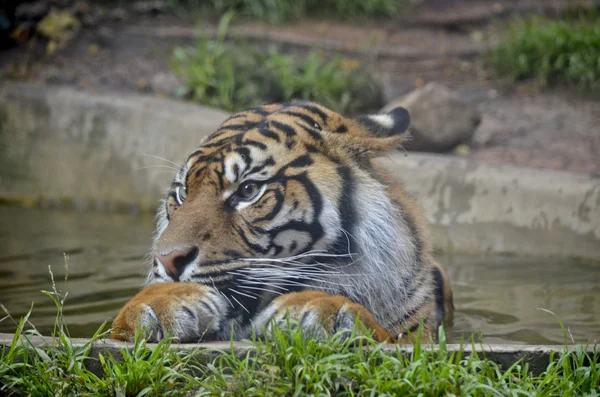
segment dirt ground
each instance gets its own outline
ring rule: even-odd
[[[350,57],[364,58],[366,52],[375,58],[375,71],[384,88],[384,95],[388,101],[430,81],[441,82],[457,90],[463,97],[477,105],[483,117],[470,145],[469,157],[483,161],[553,169],[592,174],[600,177],[600,102],[597,96],[584,95],[576,90],[554,89],[541,90],[531,83],[511,84],[493,79],[482,64],[482,55],[504,36],[500,19],[516,13],[539,12],[552,16],[573,5],[573,1],[547,0],[507,0],[503,1],[447,0],[427,0],[406,14],[393,20],[370,22],[346,22],[312,19],[285,26],[270,26],[255,22],[239,22],[230,31],[232,38],[242,38],[258,45],[277,43],[284,49],[300,52],[319,46],[325,53],[343,53]],[[172,50],[176,45],[193,45],[199,34],[211,34],[215,27],[205,23],[199,30],[192,20],[170,12],[148,13],[125,12],[117,15],[110,10],[103,19],[89,21],[67,46],[50,56],[46,55],[44,42],[38,40],[0,52],[0,81],[13,79],[74,86],[88,90],[134,91],[162,97],[171,96],[180,83],[169,69]]]

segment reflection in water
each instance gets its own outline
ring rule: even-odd
[[[110,322],[124,303],[137,292],[145,277],[144,257],[149,250],[153,228],[152,217],[91,213],[76,213],[0,208],[0,301],[17,320],[28,311],[34,301],[34,309],[30,321],[44,334],[51,333],[56,311],[54,304],[39,291],[52,289],[48,267],[51,266],[58,288],[69,293],[64,313],[72,337],[91,336],[104,321]],[[558,319],[538,308],[545,308],[555,313],[569,329],[568,337],[578,342],[594,341],[600,338],[600,265],[578,260],[512,257],[473,257],[456,256],[439,258],[448,270],[454,291],[456,308],[454,338],[482,333],[487,343],[524,343],[561,344],[564,340]],[[0,332],[13,332],[16,325],[8,318],[0,323]],[[68,282],[64,284],[65,268],[63,255],[66,251],[68,255]]]

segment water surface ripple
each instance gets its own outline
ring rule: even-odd
[[[29,210],[0,206],[0,301],[17,321],[33,306],[31,321],[42,334],[51,334],[57,310],[51,300],[42,294],[40,290],[51,290],[50,266],[59,289],[68,292],[64,313],[70,334],[74,337],[90,337],[104,321],[110,322],[125,302],[138,291],[145,277],[145,257],[151,244],[153,221],[151,216]],[[552,310],[568,328],[568,338],[581,343],[600,339],[600,265],[573,259],[490,256],[446,256],[439,258],[448,270],[454,290],[456,310],[453,337],[455,341],[473,334],[482,335],[487,343],[561,344],[565,341],[558,319],[540,309]],[[16,324],[10,319],[4,319],[0,324],[0,332],[13,332]],[[65,252],[68,257],[68,279],[65,283]]]

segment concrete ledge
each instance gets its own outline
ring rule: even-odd
[[[529,364],[529,370],[535,375],[539,375],[547,368],[552,354],[560,354],[565,351],[565,346],[561,345],[488,345],[482,344],[474,346],[468,345],[448,344],[446,350],[450,353],[462,352],[467,357],[476,352],[478,356],[494,361],[506,369],[519,360]],[[209,363],[221,352],[230,352],[232,347],[231,342],[214,342],[212,343],[190,344],[174,344],[170,347],[176,350],[193,353],[198,363]],[[107,339],[94,343],[89,357],[97,358],[99,353],[105,354],[109,352],[116,358],[122,358],[121,349],[131,349],[133,344],[114,340]],[[60,346],[60,342],[54,337],[30,337],[28,342],[23,336],[18,341],[29,348]],[[233,342],[233,348],[238,358],[254,351],[253,345],[245,342]],[[99,376],[104,373],[98,360],[88,360],[86,364],[89,370]],[[11,346],[14,335],[0,333],[0,350]],[[71,341],[73,348],[80,348],[90,343],[90,339],[73,338]],[[413,350],[412,345],[400,345],[401,354],[411,354]],[[397,345],[386,345],[383,349],[391,354],[396,351]],[[589,346],[584,348],[591,356],[594,352],[593,347]],[[148,347],[153,348],[157,345],[153,343],[147,343]],[[426,348],[437,349],[436,344]],[[568,351],[574,346],[567,346]]]
[[[488,164],[447,155],[421,154],[408,153],[407,155],[397,154],[380,160],[392,173],[405,183],[424,209],[427,217],[433,227],[432,231],[437,247],[447,252],[459,252],[510,253],[526,255],[555,256],[571,256],[600,259],[600,179],[581,174]]]
[[[0,88],[0,202],[31,206],[71,206],[82,208],[155,210],[158,200],[169,185],[174,173],[169,162],[152,157],[157,156],[176,162],[182,162],[203,137],[215,130],[229,113],[202,106],[132,94],[95,94],[66,88],[4,82]],[[416,195],[433,227],[433,235],[437,247],[448,252],[574,256],[600,260],[600,179],[578,174],[504,166],[493,166],[451,156],[411,153],[399,153],[380,160]]]

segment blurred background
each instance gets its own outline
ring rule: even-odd
[[[33,319],[42,332],[51,332],[57,308],[38,291],[50,288],[49,264],[57,280],[70,277],[64,289],[71,294],[64,311],[74,336],[89,336],[139,290],[146,269],[145,256],[151,245],[153,225],[151,214],[178,165],[201,136],[212,131],[229,113],[259,104],[298,98],[314,100],[349,116],[405,105],[412,113],[411,140],[395,160],[400,174],[416,192],[432,224],[440,260],[449,270],[456,296],[458,336],[480,332],[491,342],[532,343],[563,343],[558,320],[537,308],[550,309],[563,319],[578,342],[597,338],[600,327],[600,91],[600,0],[111,0],[0,0],[0,301],[16,319],[27,312],[35,300]],[[6,318],[0,321],[0,331],[14,331],[15,323]],[[414,151],[444,155],[424,157]]]
[[[433,83],[431,97],[437,97],[440,91],[451,90],[438,105],[449,106],[454,94],[469,102],[472,118],[461,123],[461,113],[447,111],[445,137],[417,136],[408,150],[451,152],[485,161],[599,174],[600,170],[600,146],[598,134],[600,107],[597,103],[600,84],[598,0],[320,0],[285,1],[269,0],[140,0],[136,1],[52,0],[22,1],[2,0],[0,14],[0,81],[23,80],[72,86],[91,91],[113,90],[138,92],[159,97],[174,97],[235,111],[256,104],[300,97],[315,100],[346,114],[376,110],[409,92]]]

